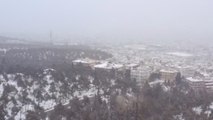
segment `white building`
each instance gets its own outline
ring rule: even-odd
[[[104,62],[99,64],[94,65],[95,70],[96,69],[100,69],[109,70],[116,69],[114,70],[124,69],[124,65],[121,64],[117,64],[108,62]]]
[[[205,87],[207,92],[212,93],[213,93],[213,80],[206,80],[204,81],[205,83]]]
[[[150,68],[147,66],[142,66],[136,65],[138,66],[131,67],[130,70],[131,79],[134,80],[136,80],[139,85],[141,85],[147,80],[148,80],[149,77],[151,72]]]
[[[166,70],[162,69],[161,71],[160,69],[161,79],[165,81],[165,83],[174,83],[177,75],[178,73],[178,71],[174,70]]]
[[[199,79],[195,78],[189,77],[187,78],[186,79],[186,80],[189,85],[193,90],[197,91],[201,91],[205,90],[205,85],[203,80],[198,78]]]
[[[126,68],[123,64],[119,64],[108,62],[104,62],[93,66],[95,70],[95,72],[97,76],[95,77],[100,78],[101,78],[105,76],[105,77],[108,76],[108,77],[114,79],[112,78],[118,79],[122,79],[129,78],[129,70],[127,69]]]
[[[205,91],[211,93],[213,93],[213,80],[208,80],[204,78],[203,79],[201,78],[194,78],[190,77],[186,79],[186,80],[191,88],[196,91]]]
[[[100,62],[96,61],[98,60],[86,59],[76,59],[78,60],[74,60],[72,61],[73,65],[80,65],[80,64],[84,66],[87,66],[92,67]]]

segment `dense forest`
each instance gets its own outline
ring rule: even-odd
[[[104,52],[97,50],[92,49],[87,46],[78,45],[66,46],[53,46],[29,45],[25,45],[19,44],[15,45],[7,44],[2,44],[4,45],[0,45],[0,55],[1,71],[12,72],[13,70],[17,70],[17,68],[32,69],[39,69],[51,67],[55,65],[66,63],[72,64],[72,60],[73,60],[81,58],[87,58],[99,60],[103,60],[111,57],[111,55],[105,52]]]

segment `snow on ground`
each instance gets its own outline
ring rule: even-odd
[[[115,80],[113,78],[111,81],[111,86],[114,86],[115,84]]]
[[[53,81],[52,77],[53,79],[52,75],[49,74],[44,77],[45,82],[46,80],[48,84],[51,84]]]
[[[19,73],[21,74],[8,74],[7,76],[9,80],[7,82],[1,74],[0,79],[0,96],[2,95],[4,87],[4,85],[10,85],[16,88],[18,90],[16,91],[10,92],[8,95],[8,99],[12,99],[13,97],[17,100],[21,98],[19,97],[22,96],[23,90],[23,88],[18,86],[16,79],[15,81],[16,75],[20,75],[21,76],[23,80],[30,79],[32,79],[28,81],[32,81],[33,78],[29,77],[25,78],[23,78],[23,74]],[[89,78],[90,82],[90,89],[86,90],[81,90],[74,92],[73,96],[68,96],[67,98],[63,98],[61,102],[62,102],[63,105],[67,105],[72,98],[75,97],[79,98],[81,101],[84,97],[85,96],[89,97],[93,97],[98,94],[98,90],[92,83],[94,80],[95,79],[91,77]],[[14,115],[14,113],[12,113],[12,108],[17,107],[15,108],[20,108],[20,109],[17,114],[15,114],[15,120],[25,119],[28,110],[34,110],[34,109],[33,105],[29,104],[24,105],[24,104],[19,101],[17,101],[17,104],[15,104],[11,102],[8,103],[6,109],[7,107],[8,117],[9,117]],[[25,90],[27,94],[27,98],[29,99],[36,104],[38,104],[38,99],[33,95],[35,91],[36,90],[40,89],[39,86],[40,88],[38,81],[34,81],[31,87],[27,87]],[[43,78],[44,81],[47,81],[48,84],[43,88],[43,96],[47,95],[45,94],[52,95],[49,93],[50,89],[50,84],[54,82],[52,75],[50,70],[46,70],[44,71],[45,75]],[[53,99],[47,99],[49,100],[40,101],[39,105],[47,112],[53,110],[56,105],[59,102]],[[56,91],[59,91],[60,86],[62,86],[62,85],[61,81],[56,84],[55,83]],[[102,99],[107,102],[108,102],[109,97],[108,99],[105,95]],[[57,92],[53,94],[55,94],[57,98],[62,96]],[[100,89],[99,92],[99,94],[103,94],[104,93],[102,89]],[[116,81],[111,81],[114,82]]]
[[[147,49],[145,45],[137,44],[133,44],[135,45],[126,45],[123,47],[129,49],[142,50],[146,50]]]
[[[3,85],[5,84],[0,84],[0,98],[2,95],[4,90],[4,86]]]
[[[99,68],[110,69],[114,69],[112,68],[117,69],[121,68],[124,66],[121,64],[116,64],[107,62],[103,62],[105,63],[98,64],[93,67],[95,68]]]
[[[26,119],[26,115],[28,110],[32,110],[33,111],[34,110],[34,106],[30,104],[28,105],[26,105],[22,106],[21,110],[18,112],[14,118],[16,119],[14,120],[25,120]]]
[[[209,107],[212,111],[213,109],[213,102],[212,102]]]
[[[170,91],[171,88],[167,86],[163,85],[162,86],[162,87],[165,92]]]
[[[40,106],[46,110],[50,109],[51,108],[56,105],[56,104],[55,100],[51,99],[52,100],[43,101],[40,103],[39,104]]]
[[[182,52],[167,52],[166,54],[180,57],[190,57],[194,55],[188,53]]]
[[[4,77],[2,76],[4,75],[0,75],[0,82],[5,81]]]
[[[183,114],[179,114],[181,115],[176,115],[172,117],[176,120],[186,120],[183,118]]]
[[[157,84],[161,84],[165,82],[162,80],[156,80],[152,82],[149,82],[149,85],[152,86],[156,85]]]
[[[22,89],[22,88],[18,86],[16,81],[10,79],[7,83],[10,85],[14,86],[18,91],[19,93]]]
[[[6,105],[7,107],[7,109],[6,110],[8,114],[8,116],[12,116],[12,109],[14,106],[13,102],[11,101]]]
[[[4,52],[5,55],[7,51],[7,49],[4,49],[0,48],[0,52]]]
[[[198,115],[200,115],[202,111],[202,110],[201,106],[197,106],[199,107],[195,107],[191,109]]]
[[[207,114],[208,118],[210,116],[211,112],[212,111],[208,110],[203,113]]]
[[[93,97],[96,93],[97,95],[97,91],[99,91],[94,87],[88,90],[81,91],[77,91],[74,93],[74,97],[78,97],[79,99],[83,99],[84,96],[91,97]]]

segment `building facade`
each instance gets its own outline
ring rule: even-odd
[[[161,79],[164,80],[165,83],[175,83],[176,77],[178,73],[178,71],[174,70],[160,70]]]
[[[196,92],[203,91],[210,93],[213,93],[213,80],[208,80],[204,78],[195,78],[189,77],[187,78],[186,79],[186,80],[190,87],[191,88]]]

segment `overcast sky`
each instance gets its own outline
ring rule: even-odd
[[[208,40],[213,41],[213,0],[0,0],[0,34],[11,34],[34,35],[47,35],[50,30],[57,36],[67,38],[75,36],[83,36],[88,38],[104,40],[114,39],[123,40],[121,39],[134,40],[195,40],[199,41],[203,40],[207,41]]]

